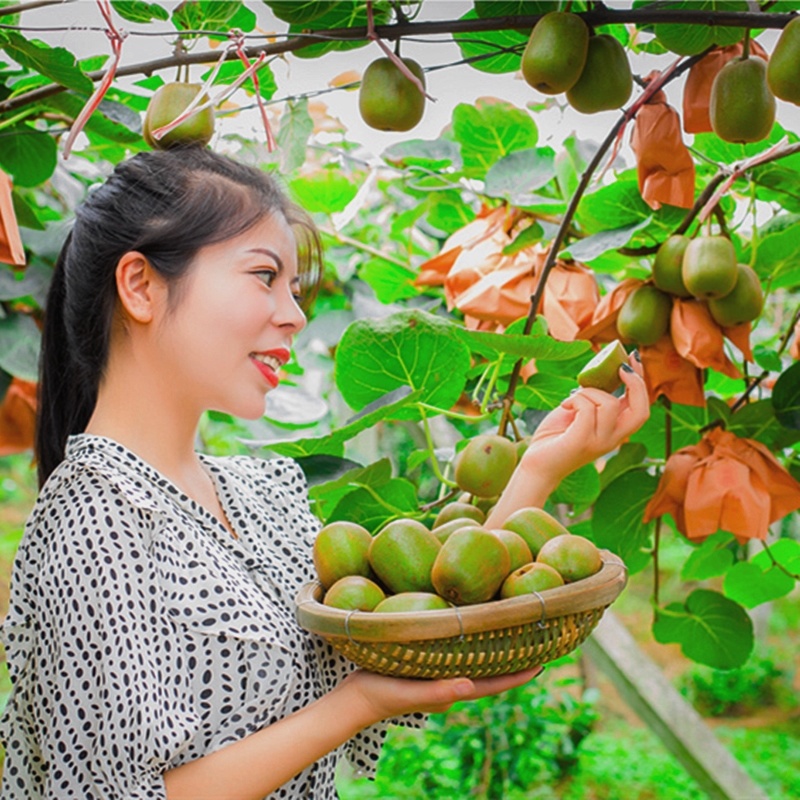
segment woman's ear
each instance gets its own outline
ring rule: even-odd
[[[129,251],[122,256],[118,262],[115,275],[118,295],[122,307],[127,316],[133,320],[142,323],[151,323],[158,308],[162,307],[165,300],[166,285],[163,279],[158,275],[144,255],[136,251]]]

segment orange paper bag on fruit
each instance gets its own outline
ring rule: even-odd
[[[682,140],[679,117],[676,111],[667,104],[665,92],[659,91],[637,111],[630,144],[636,155],[638,183],[642,199],[652,208],[656,210],[664,204],[690,209],[694,202],[695,174],[694,162]]]
[[[25,381],[14,377],[0,405],[0,457],[22,452],[32,449],[34,440],[37,383]]]
[[[800,485],[783,467],[763,444],[754,440],[739,437],[721,428],[713,428],[698,444],[677,450],[668,460],[655,494],[645,508],[643,522],[648,522],[666,513],[672,516],[679,531],[690,540],[699,542],[720,530],[732,533],[741,544],[752,538],[765,540],[771,523],[800,508]]]

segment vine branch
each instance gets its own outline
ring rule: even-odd
[[[580,14],[590,27],[608,24],[649,24],[663,22],[732,27],[783,29],[796,15],[791,13],[703,11],[690,9],[612,9],[597,5],[590,11]],[[403,21],[388,25],[374,26],[374,34],[386,41],[415,36],[500,31],[510,29],[531,29],[543,15],[519,15],[470,19],[411,22]],[[269,56],[292,52],[308,47],[320,40],[341,41],[368,40],[370,32],[366,26],[305,32],[289,37],[281,42],[248,46],[242,50],[249,58],[257,58],[262,52]],[[170,56],[122,67],[117,72],[118,76],[142,75],[149,76],[157,71],[185,65],[213,63],[219,59],[219,53],[213,50],[194,53],[174,53]],[[0,102],[0,114],[67,90],[59,84],[51,84]],[[36,5],[29,3],[0,9],[2,15]],[[86,74],[94,83],[102,78],[103,70]],[[38,0],[40,5],[61,4],[52,0]],[[227,32],[199,32],[206,36],[214,34],[227,35]],[[163,36],[188,33],[168,31]],[[238,58],[236,53],[229,53],[228,59]]]

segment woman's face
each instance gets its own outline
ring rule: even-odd
[[[289,360],[292,339],[305,325],[306,319],[296,300],[299,289],[295,235],[280,213],[265,218],[245,232],[231,239],[202,248],[189,268],[173,309],[164,313],[157,330],[157,351],[164,359],[163,374],[191,414],[213,409],[243,418],[256,419],[264,414],[266,393],[278,385],[278,371]]]

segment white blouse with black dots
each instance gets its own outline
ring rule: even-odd
[[[0,736],[6,752],[0,800],[139,800],[165,797],[163,772],[236,741],[300,709],[335,686],[353,667],[320,639],[301,630],[294,619],[294,598],[301,585],[313,577],[311,546],[320,522],[309,511],[304,476],[293,460],[200,456],[238,539],[223,524],[130,450],[107,438],[82,433],[69,439],[65,458],[46,483],[30,517],[15,562],[9,611],[2,630],[13,687],[0,727]],[[334,773],[337,756],[343,753],[358,770],[372,775],[388,722],[366,730],[283,785],[270,798],[335,798]],[[422,714],[391,721],[421,725]]]

